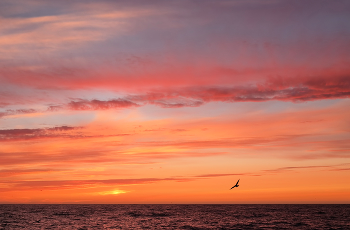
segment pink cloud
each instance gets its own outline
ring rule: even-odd
[[[0,130],[0,142],[3,141],[13,141],[26,140],[42,138],[48,138],[67,137],[71,137],[69,138],[80,136],[80,135],[69,134],[66,132],[72,131],[77,129],[81,129],[81,127],[60,126],[58,127],[45,128],[31,129],[6,129]]]
[[[106,100],[99,100],[95,99],[91,100],[82,99],[72,100],[66,104],[56,105],[52,105],[48,107],[48,111],[53,111],[65,109],[72,110],[101,110],[121,108],[127,108],[140,106],[148,104],[153,104],[165,108],[193,107],[197,107],[209,102],[214,102],[218,101],[231,103],[236,102],[256,102],[276,100],[281,101],[290,101],[294,102],[346,98],[350,98],[350,77],[341,76],[339,77],[320,77],[298,78],[271,78],[262,83],[242,85],[243,86],[219,86],[172,88],[165,88],[148,92],[143,94],[131,94],[122,98]]]
[[[33,109],[20,109],[12,110],[14,109],[9,109],[4,112],[0,112],[0,118],[5,117],[3,116],[8,116],[20,114],[27,114],[39,112],[37,110]]]
[[[137,106],[139,105],[135,103],[124,99],[114,99],[106,101],[96,100],[97,99],[91,100],[86,100],[80,99],[78,100],[69,102],[68,104],[68,108],[72,110],[101,110],[119,108],[124,108]]]

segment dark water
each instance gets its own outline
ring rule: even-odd
[[[0,229],[350,229],[350,205],[0,205]]]

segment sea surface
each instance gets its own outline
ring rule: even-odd
[[[117,204],[101,205],[77,205],[73,204],[69,205],[34,205],[4,204],[0,206],[0,229],[350,229],[350,205],[237,205],[157,205],[153,204],[149,205],[121,205]]]

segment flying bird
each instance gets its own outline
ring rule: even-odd
[[[230,190],[236,187],[240,187],[239,186],[238,184],[240,179],[239,179],[236,184],[232,187],[231,188]]]

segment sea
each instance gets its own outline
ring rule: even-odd
[[[164,204],[90,204],[86,205],[82,204],[23,204],[2,204],[0,207],[0,229],[78,229],[82,230],[91,229],[350,229],[350,204],[333,205],[309,204],[289,204],[285,205],[281,204],[257,205],[246,204],[242,205],[234,204],[222,204],[218,205],[208,204],[172,204],[168,205]]]

